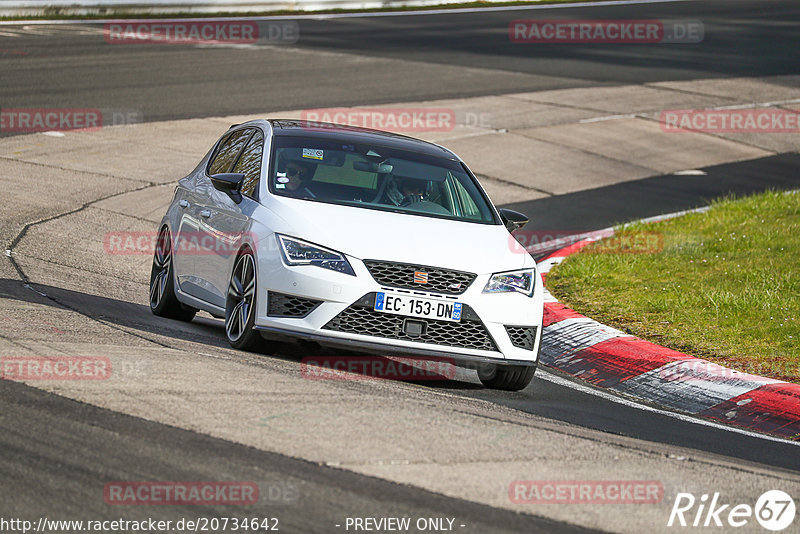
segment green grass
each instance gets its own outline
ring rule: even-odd
[[[713,203],[710,212],[691,214],[657,224],[638,224],[618,231],[616,239],[605,243],[601,241],[568,258],[548,275],[547,284],[551,292],[563,303],[587,316],[653,342],[743,371],[800,383],[800,194],[770,192],[741,199],[724,199]],[[623,248],[631,244],[642,243],[659,246]]]
[[[214,13],[180,12],[155,14],[138,12],[134,9],[98,8],[97,13],[82,15],[69,14],[72,8],[46,7],[42,15],[28,16],[0,17],[0,21],[27,20],[85,20],[114,18],[119,19],[133,18],[140,19],[195,18],[254,17],[258,16],[307,15],[346,13],[396,12],[448,9],[514,6],[519,6],[549,4],[562,4],[586,2],[602,3],[604,0],[522,0],[520,1],[496,2],[479,1],[425,6],[404,6],[364,9],[333,9],[313,11],[293,10],[285,10],[242,12],[228,12],[222,11]]]

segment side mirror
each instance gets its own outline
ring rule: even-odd
[[[242,196],[239,190],[246,175],[239,173],[222,173],[222,174],[211,175],[211,181],[215,189],[228,194],[237,204],[241,202]]]
[[[527,216],[519,212],[504,208],[499,208],[498,211],[502,221],[510,233],[522,227],[530,220]]]

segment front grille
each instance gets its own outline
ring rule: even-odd
[[[506,325],[505,328],[508,334],[512,344],[516,347],[528,350],[533,350],[534,348],[536,337],[537,327],[533,326],[512,326]]]
[[[272,292],[268,292],[268,316],[277,317],[284,317],[301,318],[305,317],[321,304],[321,301],[285,294]]]
[[[373,278],[381,285],[455,295],[462,294],[476,278],[477,274],[419,265],[379,261],[375,260],[363,260]],[[427,273],[427,283],[415,283],[415,273]]]
[[[335,331],[372,336],[389,339],[404,340],[446,346],[493,351],[497,351],[496,345],[483,324],[466,304],[462,307],[462,322],[455,322],[408,317],[375,311],[371,306],[364,304],[370,300],[368,296],[347,308],[326,324],[323,328]],[[406,319],[424,321],[428,325],[422,336],[412,337],[403,332],[403,324]],[[374,292],[370,297],[374,306]],[[464,317],[473,317],[471,320]]]

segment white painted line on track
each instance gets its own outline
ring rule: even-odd
[[[630,114],[622,114],[603,116],[591,118],[582,119],[577,122],[584,124],[589,123],[601,122],[613,120],[633,118],[637,118],[637,114],[632,113]]]
[[[710,210],[712,206],[704,206],[702,207],[669,213],[646,218],[630,223],[626,223],[621,227],[626,228],[636,224],[645,223],[651,223],[660,222],[679,217],[687,214],[696,213],[704,213]]]
[[[800,98],[796,99],[793,99],[776,101],[760,103],[759,105],[767,107],[774,106],[779,106],[789,104],[800,103]]]
[[[552,268],[557,264],[560,264],[566,257],[552,257],[537,263],[537,267],[540,273],[543,274],[549,273]]]
[[[761,102],[747,103],[715,107],[709,109],[716,110],[730,110],[753,109],[761,107],[772,107],[790,104],[799,103],[800,99],[788,99],[790,100],[785,100],[765,102]]]
[[[0,21],[0,26],[28,24],[64,24],[87,23],[99,24],[113,22],[126,22],[130,23],[185,22],[205,21],[211,18],[217,20],[243,21],[296,20],[301,19],[318,20],[352,18],[364,18],[433,15],[490,12],[515,11],[525,11],[615,6],[624,5],[652,4],[686,2],[692,0],[613,0],[604,2],[586,2],[563,4],[552,4],[517,6],[506,6],[471,8],[464,8],[387,12],[348,13],[309,14],[244,17],[209,17],[161,19],[102,19],[36,20]]]
[[[789,100],[745,103],[713,107],[708,109],[716,111],[739,110],[775,107],[800,103],[800,99],[791,99]],[[652,113],[660,113],[667,110],[653,110],[651,111],[644,111],[636,113],[607,115],[582,119],[577,123],[584,124],[624,119],[639,118],[647,118],[645,114]]]
[[[703,213],[711,209],[711,205],[702,207],[669,213],[646,218],[635,221],[622,224],[621,228],[627,228],[633,225],[644,223],[651,223],[664,221],[691,213]],[[615,227],[608,227],[603,229],[570,236],[570,239],[576,242],[584,239],[597,240],[615,235]],[[559,256],[549,257],[537,263],[540,273],[548,273],[554,265],[562,262],[567,257]],[[542,251],[548,251],[555,247],[555,243],[559,243],[560,239],[551,239],[553,240],[542,241],[537,248]],[[701,172],[707,175],[704,171],[692,170],[692,174]],[[558,246],[561,248],[565,248],[570,245]],[[678,171],[676,174],[687,171]],[[551,242],[554,246],[550,246]]]
[[[607,340],[623,337],[634,337],[619,330],[605,325],[587,317],[562,319],[542,329],[542,334],[548,338],[548,342],[542,345],[541,350],[553,359],[564,360],[571,358],[573,354],[592,347]]]
[[[543,301],[545,304],[548,303],[558,303],[558,301],[549,291],[545,286],[543,289]]]
[[[675,412],[664,410],[641,404],[607,392],[586,386],[582,384],[555,375],[545,370],[540,366],[534,376],[557,385],[573,389],[582,393],[591,395],[632,408],[662,415],[690,423],[744,435],[750,437],[799,446],[800,442],[788,440],[735,427],[725,425],[711,421]]]
[[[628,379],[615,386],[615,390],[634,396],[647,399],[660,405],[686,412],[697,414],[766,385],[780,383],[781,381],[728,369],[717,364],[698,359],[674,361]]]

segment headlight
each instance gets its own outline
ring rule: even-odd
[[[345,257],[341,254],[335,251],[318,246],[298,239],[276,234],[285,262],[289,265],[313,265],[338,272],[355,276],[355,272]]]
[[[483,291],[485,293],[519,292],[529,297],[533,295],[535,284],[534,275],[535,269],[524,269],[526,270],[513,271],[501,273],[496,273],[491,276]]]

